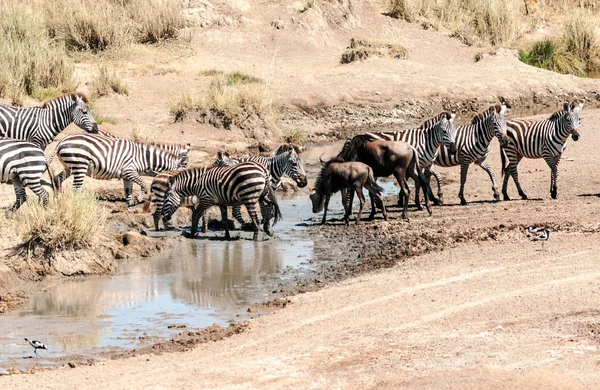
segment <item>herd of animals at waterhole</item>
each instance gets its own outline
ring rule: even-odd
[[[254,233],[253,239],[258,241],[261,224],[264,232],[272,236],[272,226],[282,217],[275,192],[280,188],[282,176],[287,175],[301,188],[308,184],[299,147],[291,142],[283,144],[270,156],[248,155],[231,156],[223,151],[211,166],[190,167],[188,156],[190,145],[154,142],[147,143],[121,138],[99,129],[83,94],[71,93],[49,100],[40,107],[17,107],[0,104],[0,182],[14,185],[16,200],[6,213],[15,212],[27,199],[26,188],[31,189],[45,206],[49,199],[42,177],[47,170],[53,190],[59,189],[66,178],[73,176],[73,191],[82,189],[86,176],[102,180],[123,179],[126,203],[134,206],[133,184],[140,186],[145,211],[149,212],[154,202],[153,220],[157,231],[161,220],[166,229],[175,211],[182,206],[190,208],[192,212],[190,237],[197,235],[201,218],[203,233],[208,229],[204,211],[213,206],[220,208],[226,238],[231,238],[227,219],[228,207],[232,207],[235,220],[242,226],[250,227]],[[500,199],[496,175],[486,160],[493,138],[499,139],[502,164],[502,198],[508,200],[508,181],[512,178],[522,199],[528,198],[519,181],[518,166],[523,158],[545,160],[551,171],[550,196],[558,200],[558,165],[569,136],[575,141],[579,140],[581,102],[564,103],[562,109],[543,120],[506,119],[508,106],[503,100],[474,116],[469,124],[457,127],[453,124],[455,113],[443,112],[423,122],[419,127],[393,131],[364,133],[347,140],[337,156],[327,161],[321,161],[322,166],[310,195],[314,214],[323,211],[321,224],[326,222],[328,204],[333,193],[340,192],[345,211],[344,222],[349,223],[355,194],[360,201],[356,224],[361,220],[365,200],[363,188],[367,190],[371,201],[370,220],[379,209],[387,221],[388,215],[377,178],[393,176],[400,187],[398,204],[402,209],[402,218],[407,219],[410,191],[407,181],[410,177],[415,183],[415,203],[418,210],[422,210],[420,191],[422,190],[426,209],[431,214],[431,204],[440,206],[444,201],[439,168],[460,166],[460,203],[467,206],[464,192],[469,166],[475,163],[489,174],[495,201]],[[63,137],[47,161],[43,150],[72,122],[85,132]],[[49,167],[56,157],[65,169],[57,174]],[[142,176],[154,176],[149,192]],[[241,206],[246,208],[251,222],[243,221]],[[432,193],[431,176],[436,177],[437,194]]]

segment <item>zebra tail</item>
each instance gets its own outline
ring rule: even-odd
[[[150,209],[152,201],[152,191],[149,191],[148,197],[143,206],[143,212],[146,213],[150,212]]]
[[[504,149],[501,147],[500,146],[501,164],[501,177],[504,177],[506,173],[506,163],[507,157],[506,157]]]
[[[50,180],[52,189],[55,195],[57,192],[57,184],[55,180],[55,177],[54,172],[49,162],[47,162],[46,167]]]
[[[275,192],[275,191],[269,183],[267,183],[267,195],[265,201],[273,207],[274,211],[274,216],[273,227],[282,217],[281,210],[280,210]]]

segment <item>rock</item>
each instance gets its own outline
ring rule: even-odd
[[[275,27],[277,29],[281,29],[285,28],[285,26],[283,20],[279,19],[271,22],[271,26]]]

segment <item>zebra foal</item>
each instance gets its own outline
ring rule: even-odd
[[[134,206],[132,191],[133,183],[140,185],[143,197],[147,194],[147,187],[139,174],[187,168],[188,164],[187,153],[175,155],[153,145],[135,142],[130,140],[96,134],[75,134],[66,137],[59,143],[49,162],[57,155],[66,170],[55,176],[56,187],[59,188],[63,181],[73,173],[74,178],[73,189],[78,191],[82,186],[86,175],[100,180],[123,179],[124,187],[128,206]]]
[[[259,202],[263,216],[263,227],[266,232],[271,235],[269,223],[272,216],[275,224],[280,219],[281,215],[276,197],[270,184],[271,180],[269,172],[265,167],[258,163],[250,161],[227,167],[193,168],[182,171],[168,178],[168,188],[163,207],[163,217],[169,220],[185,198],[196,196],[199,204],[193,209],[192,218],[191,236],[193,237],[197,234],[199,219],[210,206],[218,205],[221,211],[222,223],[225,227],[225,238],[230,239],[229,225],[227,221],[227,206],[245,205],[253,224],[254,234],[253,239],[257,242],[259,234],[259,223],[256,206]],[[271,208],[275,215],[269,215]]]
[[[83,130],[89,133],[98,133],[98,126],[87,104],[88,100],[82,93],[72,93],[59,96],[44,103],[42,107],[17,107],[0,103],[0,137],[4,137],[28,141],[37,144],[43,151],[52,140],[71,123],[74,123]]]
[[[544,158],[551,170],[551,176],[550,191],[552,199],[558,199],[558,167],[562,154],[566,147],[566,142],[570,135],[575,142],[580,138],[580,112],[583,107],[583,103],[573,102],[570,104],[565,102],[562,110],[553,113],[549,119],[538,121],[515,119],[507,122],[508,129],[507,134],[510,143],[501,147],[502,173],[504,177],[502,191],[504,200],[510,200],[507,190],[509,176],[511,176],[517,188],[519,195],[524,200],[529,199],[519,184],[517,166],[523,157],[533,159]]]
[[[47,205],[49,196],[46,190],[41,186],[41,178],[43,174],[48,168],[48,165],[44,153],[37,144],[31,142],[6,138],[0,138],[0,182],[5,183],[11,179],[13,185],[16,197],[16,201],[8,210],[7,214],[14,212],[27,200],[26,188],[30,188],[39,198],[44,206]]]

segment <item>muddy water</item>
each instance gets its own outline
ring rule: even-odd
[[[249,240],[251,233],[234,232],[233,236],[242,235],[240,239],[229,241],[219,240],[223,232],[216,232],[203,239],[185,240],[174,249],[153,258],[119,263],[119,272],[111,276],[72,278],[60,281],[33,296],[31,306],[27,310],[0,316],[0,371],[13,367],[23,369],[34,365],[51,367],[58,364],[57,358],[74,355],[80,355],[92,358],[100,356],[101,352],[121,348],[129,349],[157,341],[168,339],[185,325],[187,330],[196,330],[215,324],[227,326],[230,320],[246,319],[248,306],[271,299],[282,279],[301,275],[307,271],[314,258],[315,244],[309,239],[306,226],[312,223],[310,199],[304,194],[279,201],[284,219],[275,227],[276,237],[259,243]],[[39,351],[40,359],[33,359],[33,349],[24,341],[24,337],[40,340],[48,346],[49,351]],[[329,218],[339,218],[343,211],[337,195],[330,204]],[[397,191],[387,183],[390,193]]]

